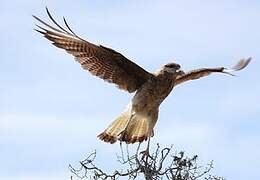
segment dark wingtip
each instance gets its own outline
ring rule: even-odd
[[[45,8],[47,12],[48,14],[49,12],[48,7],[46,5]]]
[[[34,15],[31,16],[38,21],[40,21],[41,23],[42,20],[36,16]]]
[[[236,71],[238,71],[244,69],[250,62],[252,58],[250,57],[247,59],[241,59],[232,69]]]
[[[44,34],[46,33],[38,29],[36,29],[34,28],[33,30],[39,33]]]
[[[246,66],[251,62],[252,58],[253,57],[249,57],[246,61],[246,65],[244,66]]]

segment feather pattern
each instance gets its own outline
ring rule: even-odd
[[[51,41],[57,47],[66,50],[70,54],[74,56],[76,61],[80,63],[83,69],[87,70],[93,75],[97,76],[102,79],[108,82],[116,84],[119,88],[127,91],[131,93],[135,91],[139,88],[153,75],[142,68],[136,64],[129,60],[121,54],[113,50],[102,45],[98,46],[87,41],[83,39],[76,35],[68,25],[67,21],[63,18],[64,23],[67,29],[58,24],[51,15],[48,9],[46,8],[47,13],[50,19],[56,27],[50,25],[39,18],[35,16],[32,16],[39,22],[47,28],[37,25],[38,29],[34,29],[38,32],[44,35],[44,37]]]
[[[203,68],[195,70],[190,71],[186,73],[183,72],[183,73],[176,78],[175,85],[177,85],[184,82],[191,80],[200,79],[198,78],[204,77],[210,75],[210,74],[215,72],[228,74],[234,76],[234,75],[230,73],[241,70],[247,66],[250,63],[251,59],[252,58],[247,58],[249,59],[242,59],[235,65],[231,68],[218,67],[214,68]]]

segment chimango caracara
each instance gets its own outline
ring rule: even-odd
[[[55,26],[51,26],[35,16],[33,17],[46,27],[39,26],[37,31],[42,34],[56,46],[65,50],[74,56],[77,62],[79,62],[83,69],[87,70],[92,74],[110,83],[116,84],[118,88],[126,91],[130,93],[135,93],[126,110],[107,127],[98,137],[105,142],[114,143],[118,140],[128,143],[142,142],[148,139],[154,135],[153,129],[158,118],[159,106],[169,94],[175,86],[190,80],[194,80],[211,74],[212,73],[224,73],[232,75],[231,72],[240,70],[246,67],[250,61],[251,58],[241,60],[233,67],[229,69],[223,67],[209,68],[205,68],[194,70],[187,72],[182,71],[180,65],[175,63],[170,63],[163,65],[159,71],[154,73],[148,72],[116,51],[101,45],[95,45],[77,36],[69,27],[65,19],[64,20],[66,28],[59,25],[51,16],[47,8],[46,9],[49,17]]]

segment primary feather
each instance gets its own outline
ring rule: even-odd
[[[98,46],[87,41],[81,38],[74,33],[68,25],[68,24],[64,17],[64,22],[68,30],[67,30],[57,23],[51,15],[46,7],[47,14],[56,27],[50,25],[39,18],[35,16],[32,16],[47,28],[37,25],[37,31],[44,35],[44,37],[53,42],[56,47],[63,49],[74,56],[77,62],[79,62],[83,68],[87,70],[92,74],[99,77],[104,80],[108,82],[116,84],[120,89],[126,90],[131,93],[137,90],[147,79],[153,75],[142,68],[136,64],[129,60],[121,54],[109,48],[102,46]]]

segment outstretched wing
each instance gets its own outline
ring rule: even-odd
[[[74,56],[77,62],[79,62],[83,68],[87,70],[92,74],[99,77],[108,82],[116,84],[120,89],[126,90],[131,93],[135,91],[149,78],[153,75],[142,68],[136,64],[129,60],[121,54],[109,48],[100,45],[100,46],[95,45],[81,38],[74,33],[68,25],[64,17],[63,19],[67,29],[64,28],[57,23],[46,8],[47,13],[52,22],[57,26],[55,27],[51,26],[34,15],[33,17],[37,20],[43,25],[47,27],[45,28],[37,25],[38,29],[35,30],[44,35],[44,37],[53,42],[53,46],[54,45],[65,50]]]
[[[215,72],[220,73],[225,73],[231,75],[233,75],[232,72],[237,71],[238,71],[244,68],[248,65],[251,60],[251,58],[247,58],[249,59],[241,59],[236,65],[229,69],[223,67],[211,68],[205,68],[189,71],[191,72],[184,73],[178,76],[176,80],[175,85],[177,85],[184,82],[191,80],[200,79],[198,78],[204,77],[210,75],[210,74]]]

